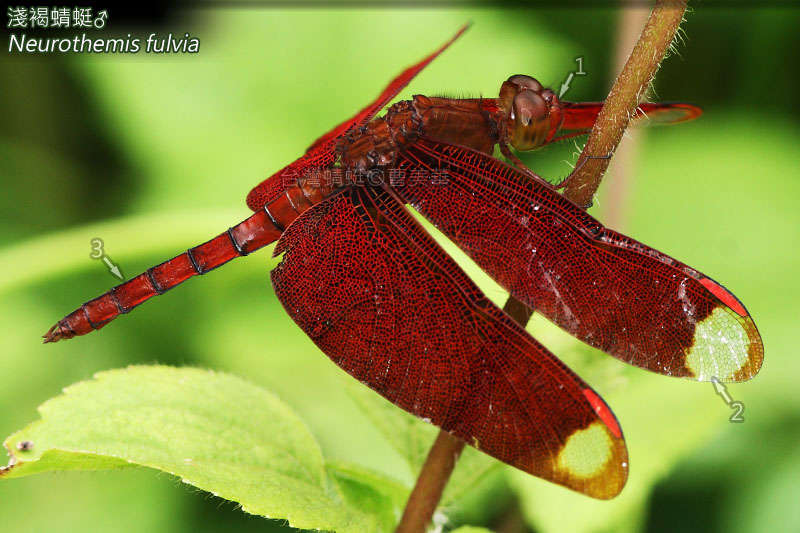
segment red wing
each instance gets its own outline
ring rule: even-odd
[[[368,122],[384,107],[424,68],[456,40],[469,27],[468,23],[460,29],[450,40],[437,50],[416,64],[408,68],[390,82],[378,98],[349,120],[345,121],[315,141],[308,149],[305,155],[263,181],[249,192],[246,200],[248,207],[254,211],[259,209],[283,192],[286,186],[309,171],[330,166],[336,160],[335,145],[338,138],[346,133],[350,128],[362,126]]]
[[[661,103],[642,103],[638,107],[634,118],[644,124],[675,124],[693,120],[702,116],[702,109],[691,104],[678,102],[663,102]]]
[[[446,186],[423,180],[409,180],[397,192],[469,254],[480,266],[513,295],[583,341],[633,365],[667,375],[694,377],[698,379],[747,380],[758,372],[763,359],[763,346],[755,325],[742,304],[722,286],[697,271],[641,243],[606,228],[573,203],[547,186],[527,178],[515,169],[480,152],[422,138],[400,155],[397,171],[405,171],[405,176],[422,169],[441,183],[446,175]]]
[[[642,103],[634,116],[638,123],[647,124],[673,124],[693,120],[697,118],[702,114],[702,110],[698,107],[690,104],[677,102],[665,102],[663,103]],[[603,102],[562,102],[562,111],[564,118],[559,132],[568,132],[572,130],[580,130],[580,132],[571,132],[566,135],[572,136],[589,133],[603,105]]]
[[[375,100],[364,108],[352,118],[345,121],[318,139],[309,147],[308,152],[320,145],[344,135],[348,130],[362,126],[368,122],[390,102],[414,77],[464,33],[469,26],[468,24],[461,27],[454,36],[437,50],[419,62],[409,67],[391,81]]]
[[[398,406],[441,427],[479,449],[522,470],[597,498],[611,498],[619,492],[627,479],[627,453],[619,426],[608,406],[587,385],[483,295],[473,283],[389,193],[359,188],[346,190],[302,214],[285,232],[274,252],[284,257],[271,276],[276,293],[293,319],[336,364]]]

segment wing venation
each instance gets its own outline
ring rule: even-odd
[[[353,188],[308,210],[286,230],[275,252],[284,256],[271,275],[277,295],[293,319],[337,365],[400,407],[448,431],[485,452],[530,473],[598,498],[611,498],[621,490],[627,476],[627,454],[621,432],[608,406],[579,378],[491,302],[429,236],[390,192]]]
[[[743,305],[731,293],[705,275],[656,250],[605,227],[558,192],[521,174],[518,170],[478,151],[422,138],[401,152],[397,170],[410,172],[421,168],[440,182],[447,175],[445,186],[423,180],[411,181],[398,188],[398,193],[471,256],[481,267],[514,296],[583,341],[629,363],[665,375],[737,381],[749,379],[758,372],[764,356],[759,332]]]

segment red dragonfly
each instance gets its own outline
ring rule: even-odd
[[[620,492],[628,476],[628,456],[622,432],[613,412],[597,393],[485,296],[407,211],[410,204],[459,246],[512,295],[582,341],[632,365],[663,374],[704,380],[743,381],[758,373],[764,356],[761,338],[745,307],[732,293],[702,273],[654,249],[607,228],[525,167],[509,149],[528,150],[589,131],[603,103],[566,103],[531,77],[516,75],[503,82],[498,99],[431,98],[419,95],[391,106],[383,117],[375,117],[400,91],[464,31],[463,27],[448,43],[395,78],[373,103],[314,142],[304,155],[253,189],[246,201],[255,214],[212,239],[154,267],[79,307],[52,327],[43,337],[47,343],[86,334],[184,281],[277,241],[274,254],[284,254],[271,276],[274,289],[290,316],[336,364],[395,404],[445,430],[494,457],[534,475],[597,498],[612,498]],[[700,109],[681,103],[643,104],[638,112],[657,122],[674,123],[699,117]],[[513,167],[491,157],[495,144],[514,163]]]

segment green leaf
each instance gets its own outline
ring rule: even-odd
[[[332,461],[327,463],[327,470],[330,477],[335,481],[348,504],[353,508],[367,511],[377,519],[381,530],[392,531],[399,518],[408,496],[409,488],[404,485],[357,465],[342,461]]]
[[[407,462],[411,471],[415,473],[419,471],[436,436],[436,428],[395,406],[364,385],[355,380],[347,380],[347,391],[354,401],[390,444]]]
[[[10,479],[48,471],[112,469],[143,465],[178,476],[184,482],[240,504],[249,513],[286,520],[295,527],[344,531],[390,531],[398,504],[404,497],[403,488],[381,477],[346,465],[325,465],[319,446],[307,428],[291,409],[273,395],[234,376],[197,369],[160,366],[141,366],[99,373],[95,379],[68,387],[63,395],[50,400],[39,408],[43,418],[9,437],[4,443],[12,457],[8,466],[0,469],[0,476]]]
[[[370,420],[396,450],[407,462],[412,473],[416,478],[439,431],[437,427],[418,418],[397,407],[355,380],[348,382],[348,392]],[[446,506],[461,498],[466,492],[474,489],[478,483],[482,481],[491,470],[499,467],[501,463],[487,455],[467,445],[463,452],[441,499],[441,505]]]

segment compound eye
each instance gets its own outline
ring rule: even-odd
[[[532,122],[536,122],[542,119],[547,115],[548,109],[546,102],[539,94],[528,91],[523,91],[514,98],[512,110],[512,116],[517,123],[527,126]]]
[[[507,80],[522,89],[526,89],[538,92],[542,90],[542,85],[535,79],[529,76],[525,75],[514,75]]]
[[[544,98],[546,102],[550,103],[553,99],[555,97],[555,93],[550,89],[545,89],[540,93],[543,98]]]

